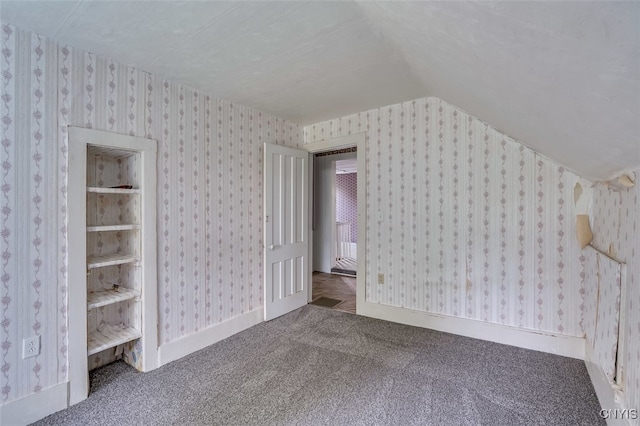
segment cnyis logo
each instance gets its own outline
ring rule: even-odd
[[[636,420],[640,417],[637,409],[602,409],[599,413],[603,419],[618,420]]]

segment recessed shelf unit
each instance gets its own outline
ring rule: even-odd
[[[69,179],[70,277],[70,376],[83,378],[71,382],[71,403],[79,402],[88,395],[88,371],[121,358],[139,370],[146,371],[157,367],[157,284],[156,251],[156,141],[93,130],[69,127],[70,165]]]

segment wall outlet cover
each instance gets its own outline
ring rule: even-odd
[[[36,335],[23,339],[23,359],[34,357],[40,354],[40,335]]]

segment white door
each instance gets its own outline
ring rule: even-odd
[[[303,306],[307,303],[309,238],[308,233],[308,152],[271,144],[265,144],[264,189],[264,200],[265,204],[264,221],[265,236],[264,241],[264,258],[265,320],[273,319]]]

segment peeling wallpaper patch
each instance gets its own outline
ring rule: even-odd
[[[612,385],[615,377],[620,312],[621,290],[621,264],[601,253],[589,246],[584,251],[584,282],[585,292],[584,327],[586,342],[591,347],[598,362]]]
[[[597,185],[594,190],[592,211],[594,239],[592,245],[599,250],[605,253],[611,251],[616,259],[626,264],[626,282],[622,282],[622,286],[626,286],[626,302],[621,307],[621,323],[625,324],[620,332],[624,342],[625,348],[622,354],[624,368],[622,377],[625,407],[630,409],[640,407],[640,185],[636,184],[632,188],[613,191],[602,185]],[[640,169],[636,169],[636,176],[640,176]]]
[[[53,42],[10,25],[2,25],[2,48],[1,145],[0,259],[0,405],[68,380],[67,344],[67,233],[77,231],[67,221],[67,125],[72,125],[156,139],[158,143],[158,193],[159,339],[163,344],[262,306],[262,146],[265,141],[295,146],[302,142],[302,128],[276,117],[223,100],[96,55]],[[37,357],[23,361],[20,356],[21,338],[40,333],[43,352]]]

